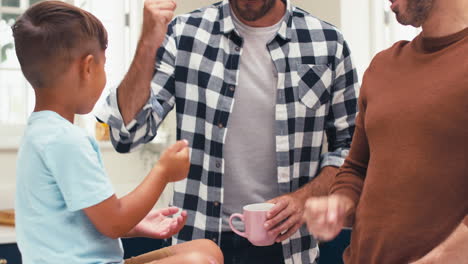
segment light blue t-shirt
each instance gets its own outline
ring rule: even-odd
[[[17,164],[16,217],[16,226],[17,240],[24,264],[55,264],[60,263],[75,264],[84,264],[123,263],[123,251],[120,239],[111,239],[101,234],[94,226],[86,215],[83,210],[105,200],[114,194],[113,188],[104,170],[100,152],[96,141],[82,130],[52,111],[33,112],[29,119],[25,134],[19,151]]]

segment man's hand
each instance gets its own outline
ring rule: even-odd
[[[276,205],[271,209],[267,215],[267,221],[265,222],[266,228],[272,235],[277,237],[277,242],[280,242],[288,238],[296,232],[304,223],[303,219],[304,205],[307,199],[312,196],[319,196],[327,194],[336,174],[338,168],[328,166],[323,168],[319,174],[313,180],[294,192],[276,198],[269,201],[267,201]]]
[[[146,0],[144,3],[143,20],[142,33],[136,50],[135,55],[129,70],[124,79],[118,87],[117,92],[118,105],[125,125],[129,124],[142,109],[147,102],[151,94],[150,90],[151,86],[150,84],[154,74],[155,59],[157,51],[161,46],[166,36],[168,24],[173,18],[176,4],[173,0]]]
[[[143,26],[142,29],[142,39],[147,39],[152,42],[159,47],[164,40],[165,36],[167,32],[167,26],[174,16],[174,12],[176,8],[176,3],[172,0],[146,0],[144,3]]]
[[[353,210],[355,206],[354,202],[350,198],[340,195],[332,195],[330,196],[312,198],[308,199],[305,205],[304,219],[310,232],[317,240],[324,241],[328,241],[334,239],[339,234],[345,223],[347,216],[351,210]]]
[[[276,242],[280,242],[288,238],[296,232],[302,225],[304,223],[302,217],[304,209],[304,205],[305,199],[302,194],[298,192],[294,192],[273,199],[266,202],[276,204],[267,214],[267,220],[265,223],[265,227],[271,235],[277,237]]]
[[[179,217],[175,218],[169,218],[180,210],[175,207],[172,207],[159,210],[154,210],[149,213],[142,221],[129,232],[126,236],[131,237],[144,237],[158,239],[165,239],[171,237],[175,234],[179,232],[185,224],[187,217],[187,212],[183,211]]]

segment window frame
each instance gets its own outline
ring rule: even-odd
[[[18,148],[20,144],[20,140],[26,126],[27,118],[25,115],[24,123],[19,124],[0,121],[0,138],[3,140],[0,140],[0,150],[14,150]],[[29,6],[30,0],[20,0],[18,7],[3,6],[0,2],[0,15],[4,13],[20,15],[26,11]],[[17,89],[24,89],[25,98],[24,103],[25,112],[29,113],[34,101],[34,93],[30,85],[23,76],[21,81],[25,84]],[[22,75],[20,67],[12,67],[0,65],[0,72],[3,73],[14,72],[19,73]],[[68,3],[74,4],[75,0],[61,0]]]

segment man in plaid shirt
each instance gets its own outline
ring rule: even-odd
[[[175,2],[171,0],[152,0],[145,3],[143,31],[133,63],[127,75],[116,91],[112,91],[98,118],[110,125],[112,142],[118,152],[128,152],[154,139],[159,125],[175,106],[177,117],[177,139],[188,139],[191,149],[191,168],[187,179],[175,184],[173,204],[188,211],[188,219],[185,227],[171,241],[175,243],[201,238],[211,239],[221,246],[227,263],[314,263],[318,255],[318,245],[303,226],[302,217],[304,202],[308,197],[326,195],[336,172],[348,152],[354,129],[354,121],[357,111],[358,82],[347,45],[336,28],[291,5],[290,0],[226,0],[175,18],[168,26],[162,15],[175,10]],[[269,247],[255,247],[230,231],[226,220],[232,212],[241,212],[243,204],[270,201],[276,205],[268,214],[267,228],[278,237],[277,243]],[[328,136],[328,152],[322,154],[324,136]]]

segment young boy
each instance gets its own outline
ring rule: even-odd
[[[124,261],[120,236],[145,236],[155,238],[167,238],[178,232],[185,223],[186,212],[174,219],[166,218],[178,212],[177,207],[150,212],[167,183],[185,179],[189,169],[189,151],[186,141],[179,141],[166,150],[141,185],[128,195],[119,199],[115,195],[105,172],[96,141],[72,123],[75,114],[89,113],[100,96],[106,82],[106,75],[104,70],[107,33],[100,21],[90,13],[68,4],[56,1],[47,1],[31,6],[13,27],[17,55],[24,75],[34,88],[36,99],[35,109],[30,118],[19,153],[17,166],[16,227],[18,244],[25,264],[65,263],[69,264],[102,263],[223,263],[222,254],[215,244],[207,240],[192,241]]]

